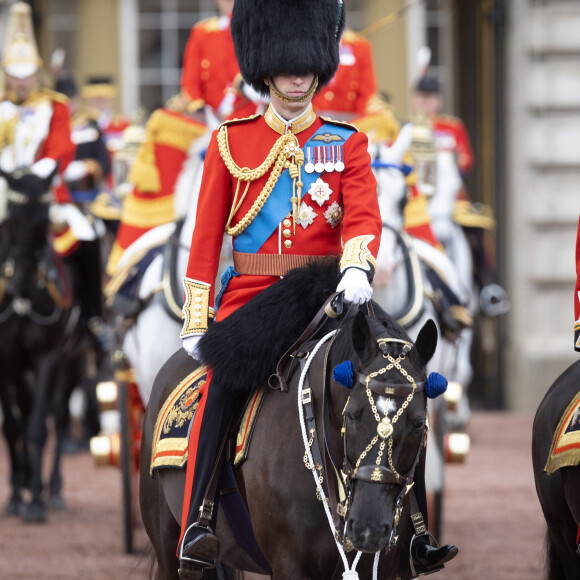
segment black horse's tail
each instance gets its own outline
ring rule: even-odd
[[[555,544],[548,529],[545,538],[545,576],[546,580],[566,580],[566,575],[559,556],[557,552]]]

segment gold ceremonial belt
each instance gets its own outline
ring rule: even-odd
[[[308,263],[317,262],[322,260],[327,256],[315,255],[292,255],[270,254],[260,254],[244,253],[233,251],[234,268],[239,274],[269,276],[285,276],[289,270],[307,265]]]

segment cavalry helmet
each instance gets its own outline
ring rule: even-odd
[[[24,2],[17,2],[11,7],[3,53],[2,66],[7,75],[18,78],[26,78],[38,72],[42,65],[35,39],[33,30],[30,5]]]

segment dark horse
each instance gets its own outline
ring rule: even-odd
[[[580,553],[578,553],[576,540],[580,523],[580,465],[561,467],[549,475],[544,471],[549,455],[553,436],[558,426],[561,417],[574,398],[580,391],[580,361],[577,361],[559,376],[550,388],[537,409],[533,426],[532,453],[534,475],[537,494],[548,526],[546,538],[547,555],[546,564],[547,577],[551,580],[575,580],[580,578]],[[580,417],[576,417],[576,422],[580,427]]]
[[[297,371],[289,375],[288,392],[268,391],[253,433],[249,456],[234,475],[247,506],[259,546],[275,579],[341,579],[343,566],[353,566],[356,552],[341,553],[343,545],[363,552],[355,557],[360,578],[371,578],[376,553],[380,551],[379,578],[395,578],[405,543],[409,518],[410,481],[423,447],[427,427],[426,366],[436,347],[437,335],[435,324],[428,320],[413,346],[404,330],[375,304],[373,316],[353,307],[336,318],[326,318],[321,329],[300,350],[309,354]],[[143,521],[156,553],[161,580],[177,579],[179,563],[176,556],[185,478],[183,470],[166,469],[149,476],[152,434],[159,409],[179,381],[198,366],[182,349],[169,359],[156,377],[145,418],[141,451],[140,503]],[[336,271],[331,275],[295,270],[238,311],[220,324],[230,323],[240,332],[229,340],[240,344],[250,358],[249,367],[271,355],[265,351],[253,350],[256,340],[284,353],[289,344],[277,349],[275,336],[292,320],[282,308],[292,299],[313,317],[325,299],[320,300],[311,312],[313,283],[324,289],[336,287]],[[330,526],[331,518],[318,498],[307,447],[314,457],[317,447],[324,456],[326,447],[328,470],[317,472],[334,513],[335,509],[326,485],[337,480],[332,464],[343,473],[346,501],[341,502],[341,519]],[[221,545],[220,560],[234,569],[266,574],[239,546],[219,509],[216,529]],[[302,431],[300,417],[309,397],[313,400],[314,430]],[[261,315],[262,334],[243,314],[246,307]],[[339,364],[347,376],[348,389],[334,380],[333,371]],[[230,355],[231,359],[234,373],[240,373],[245,364],[238,353]],[[378,438],[388,410],[393,430]],[[307,375],[312,397],[305,396],[304,381]],[[259,385],[267,374],[247,373],[245,377],[260,376]],[[320,446],[311,439],[315,430]]]
[[[85,344],[78,305],[72,300],[71,277],[62,259],[56,255],[49,239],[49,209],[52,198],[50,186],[54,174],[43,180],[24,167],[9,174],[0,172],[8,184],[6,216],[0,227],[0,343],[0,400],[4,418],[3,429],[8,445],[11,464],[11,496],[5,510],[8,515],[20,515],[25,521],[42,522],[46,517],[42,475],[42,456],[47,437],[47,416],[51,408],[54,415],[57,440],[50,482],[50,504],[57,508],[65,507],[61,496],[60,447],[68,421],[68,395],[80,378]],[[25,503],[23,493],[24,488],[30,488],[31,500]]]

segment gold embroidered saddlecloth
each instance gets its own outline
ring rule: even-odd
[[[207,382],[207,366],[202,366],[183,379],[167,399],[159,412],[154,431],[150,473],[159,468],[184,468],[187,462],[188,454],[188,440],[190,424],[200,401],[200,388]],[[267,391],[265,388],[260,388],[251,397],[247,403],[237,435],[234,466],[241,464],[247,456],[251,437],[257,417]]]
[[[201,366],[186,377],[178,384],[167,399],[159,412],[154,430],[150,470],[151,474],[156,468],[167,467],[182,468],[186,465],[188,452],[188,436],[191,420],[198,406],[200,395],[200,389],[207,379],[207,366]]]
[[[562,416],[555,431],[547,462],[545,468],[546,473],[551,474],[562,467],[569,466],[574,466],[580,464],[580,390],[568,406]]]

